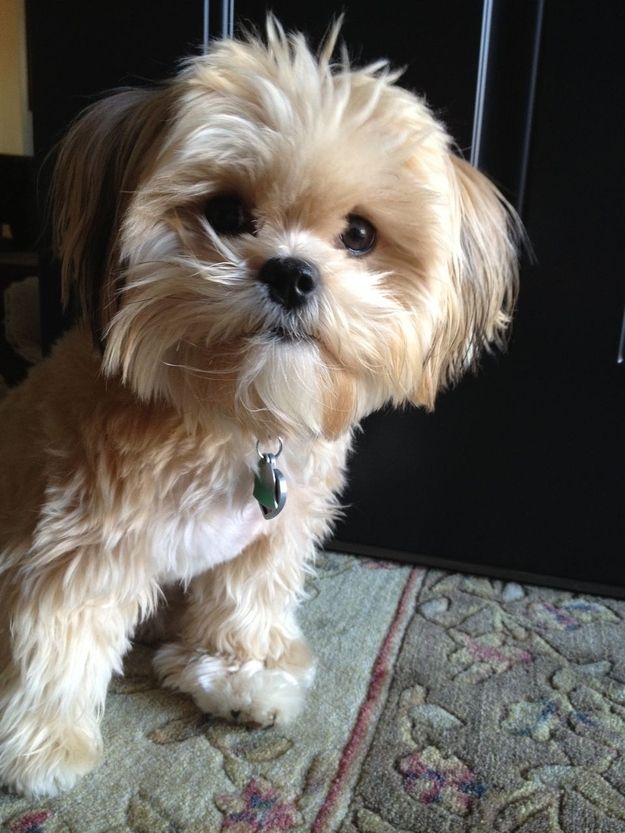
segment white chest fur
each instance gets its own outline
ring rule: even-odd
[[[218,564],[236,557],[255,540],[287,522],[304,529],[309,539],[322,537],[333,507],[331,493],[341,485],[341,472],[349,440],[348,436],[337,442],[316,441],[305,444],[287,443],[278,463],[287,481],[289,495],[284,513],[267,521],[253,495],[254,469],[258,461],[253,442],[233,442],[211,451],[204,463],[196,466],[182,465],[180,473],[169,471],[169,482],[174,484],[159,502],[159,509],[149,520],[147,527],[149,547],[159,582],[186,581]],[[249,451],[241,458],[241,447],[248,447]]]
[[[267,522],[263,518],[258,504],[252,498],[244,503],[222,494],[214,496],[207,495],[206,505],[202,510],[177,512],[155,524],[152,533],[152,553],[158,564],[159,578],[164,582],[189,580],[194,576],[238,555],[254,540],[267,531],[265,527]]]

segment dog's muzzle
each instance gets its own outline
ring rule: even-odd
[[[265,284],[269,287],[269,294],[273,301],[288,310],[292,310],[303,306],[313,295],[319,283],[320,275],[318,268],[312,263],[302,259],[291,257],[280,258],[276,257],[267,260],[258,273],[258,280]]]

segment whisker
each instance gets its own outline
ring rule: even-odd
[[[162,359],[161,364],[168,367],[180,369],[188,373],[192,376],[199,378],[208,378],[221,376],[233,373],[232,369],[226,369],[222,371],[218,370],[206,370],[201,368],[197,368],[189,365],[179,364],[168,362]]]
[[[201,300],[205,300],[210,304],[210,300],[197,297],[189,298],[167,295],[157,296],[150,297],[124,301],[124,306],[129,306],[138,304],[149,303],[162,300],[175,301],[182,303],[196,303]],[[109,301],[105,306],[105,309],[115,305],[119,300],[119,295]]]

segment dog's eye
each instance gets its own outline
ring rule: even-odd
[[[239,235],[245,233],[251,233],[255,230],[250,212],[241,198],[236,195],[226,194],[213,197],[207,201],[204,210],[204,216],[216,232],[223,235]]]
[[[376,242],[376,229],[369,221],[360,216],[351,213],[347,218],[346,226],[340,236],[340,241],[351,254],[358,256],[366,254],[372,250]]]

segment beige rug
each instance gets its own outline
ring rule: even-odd
[[[33,803],[0,793],[0,820],[11,833],[282,833],[288,831],[367,833],[621,833],[625,830],[625,603],[336,555],[322,555],[301,620],[320,661],[317,682],[301,722],[287,730],[247,730],[208,720],[185,698],[156,688],[150,669],[150,650],[139,646],[128,659],[126,676],[112,682],[103,728],[106,752],[102,765],[66,797]]]

